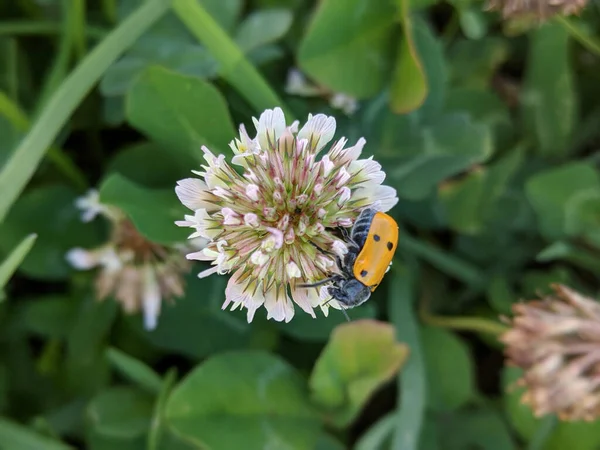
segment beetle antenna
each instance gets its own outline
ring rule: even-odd
[[[302,284],[296,285],[299,287],[307,288],[312,287],[316,287],[324,285],[333,281],[333,278],[331,277],[329,278],[327,278],[314,283]]]

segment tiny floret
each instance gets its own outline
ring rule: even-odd
[[[309,115],[306,123],[287,125],[281,108],[263,111],[259,119],[252,119],[257,132],[252,139],[242,125],[239,138],[229,143],[234,155],[230,162],[241,168],[236,171],[222,155],[216,156],[207,147],[203,148],[205,164],[195,174],[200,177],[181,180],[175,189],[181,203],[194,212],[176,225],[194,229],[189,238],[203,237],[210,241],[202,251],[189,254],[188,259],[210,261],[211,267],[198,274],[202,277],[214,274],[230,274],[223,308],[246,308],[248,321],[252,320],[258,308],[264,305],[269,319],[288,322],[294,317],[294,304],[313,317],[315,308],[320,307],[325,315],[329,306],[339,309],[340,305],[334,300],[322,301],[318,288],[306,288],[301,285],[325,279],[336,269],[336,256],[347,252],[339,227],[351,227],[362,209],[371,206],[386,212],[398,202],[395,189],[381,185],[385,177],[380,165],[371,159],[359,159],[366,140],[361,138],[354,146],[346,147],[347,140],[343,138],[333,143],[328,151],[321,154],[333,139],[336,131],[336,119],[322,114]]]

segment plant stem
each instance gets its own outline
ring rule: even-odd
[[[489,334],[496,336],[503,334],[508,328],[508,327],[498,322],[483,318],[475,317],[455,317],[435,316],[421,310],[420,315],[421,319],[425,324],[438,327],[457,330],[470,331]]]
[[[556,22],[560,24],[568,33],[584,47],[596,55],[600,57],[600,43],[596,39],[580,26],[576,24],[571,20],[558,14],[555,18]]]
[[[14,152],[0,172],[0,223],[4,219],[8,211],[33,175],[46,151],[78,105],[93,87],[107,68],[138,38],[168,10],[168,2],[164,0],[147,0],[89,53],[53,94],[31,129]]]
[[[276,106],[280,106],[292,121],[294,116],[258,71],[246,58],[242,51],[197,0],[173,0],[173,10],[187,27],[211,53],[220,64],[220,73],[234,88],[240,92],[258,112]]]
[[[398,377],[399,393],[398,401],[399,409],[396,415],[394,431],[390,448],[394,450],[417,450],[427,403],[427,397],[425,365],[422,354],[418,321],[414,312],[416,296],[414,292],[415,286],[415,272],[405,265],[393,266],[394,275],[388,309],[391,321],[395,326],[397,339],[410,347],[410,356]]]

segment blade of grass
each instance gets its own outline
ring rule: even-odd
[[[37,237],[37,234],[30,234],[21,241],[17,246],[0,265],[0,291],[2,290],[32,248]]]
[[[215,21],[197,0],[173,0],[173,9],[180,19],[211,53],[220,65],[220,73],[234,88],[240,92],[257,111],[262,111],[279,105],[289,118],[293,120],[293,115],[253,65],[248,61],[239,47]]]
[[[158,393],[161,389],[162,382],[160,378],[151,368],[141,361],[123,352],[116,348],[111,347],[105,351],[105,355],[114,368],[130,380],[144,389],[152,393]]]
[[[354,450],[377,450],[383,448],[383,445],[392,433],[396,422],[396,413],[392,412],[380,419],[365,432],[361,436],[355,445]]]
[[[405,265],[398,264],[394,266],[395,273],[391,288],[388,308],[391,322],[395,325],[397,339],[409,346],[410,352],[409,357],[398,379],[399,388],[398,393],[398,401],[399,409],[396,415],[395,429],[392,441],[391,450],[418,450],[420,434],[425,412],[426,402],[426,393],[424,360],[421,351],[419,328],[415,311],[414,272]]]
[[[0,223],[4,219],[8,211],[33,175],[44,154],[75,109],[96,83],[104,72],[130,45],[168,10],[168,2],[164,0],[149,0],[144,3],[92,50],[53,94],[33,126],[17,148],[0,173]]]
[[[74,450],[74,448],[63,443],[43,436],[24,426],[8,420],[0,418],[0,441],[3,449],[22,450]]]
[[[50,70],[45,74],[44,81],[36,106],[37,111],[41,111],[50,96],[64,80],[66,77],[70,66],[73,44],[73,32],[71,31],[73,20],[73,16],[77,12],[69,6],[68,0],[62,0],[61,4],[63,19],[58,46],[57,56],[55,56]]]
[[[23,35],[52,35],[60,33],[62,29],[61,24],[55,22],[26,20],[14,20],[16,21],[4,22],[0,22],[0,36]],[[100,40],[104,38],[108,33],[106,29],[94,26],[86,26],[85,31],[86,35],[90,38]]]
[[[72,182],[75,187],[82,190],[87,188],[88,184],[83,173],[73,162],[70,157],[66,155],[62,149],[52,146],[48,151],[48,158],[64,176]],[[4,115],[11,123],[14,128],[19,131],[26,132],[30,125],[29,121],[25,114],[16,103],[12,102],[9,97],[0,90],[0,115]]]
[[[572,19],[559,15],[555,16],[555,21],[559,23],[567,32],[585,48],[600,57],[600,42],[587,30],[582,27]]]

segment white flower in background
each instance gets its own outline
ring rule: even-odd
[[[325,88],[311,84],[299,70],[295,69],[291,69],[288,73],[285,90],[289,94],[307,97],[322,97],[327,98],[331,107],[342,111],[347,115],[352,115],[358,110],[358,101],[352,96],[342,93],[332,92]]]
[[[111,222],[111,233],[108,242],[98,248],[90,249],[75,248],[69,251],[66,256],[70,264],[77,269],[84,270],[99,268],[96,279],[96,296],[100,301],[111,295],[119,302],[127,313],[134,313],[142,310],[146,329],[151,330],[156,327],[162,301],[182,296],[184,292],[183,274],[190,271],[190,263],[182,256],[192,248],[200,248],[198,241],[191,242],[191,246],[181,247],[169,247],[149,241],[138,232],[132,222],[118,208],[101,204],[97,190],[90,190],[85,196],[77,199],[76,206],[82,210],[82,220],[88,222],[100,214]]]
[[[211,240],[204,249],[188,255],[188,259],[210,261],[213,267],[198,275],[204,277],[214,273],[232,275],[227,285],[223,307],[246,307],[248,322],[252,320],[257,309],[263,304],[267,310],[267,317],[279,321],[290,321],[294,314],[293,301],[314,318],[314,308],[320,306],[327,316],[329,306],[341,308],[334,299],[325,305],[319,296],[319,288],[299,288],[300,284],[322,280],[336,270],[335,258],[348,250],[337,234],[337,227],[350,227],[364,207],[372,205],[386,212],[398,202],[395,189],[381,184],[385,177],[380,165],[371,158],[359,159],[365,141],[362,137],[355,145],[345,148],[347,140],[342,138],[334,143],[326,154],[318,161],[317,154],[334,138],[336,119],[321,114],[309,115],[307,123],[298,131],[298,121],[287,127],[281,108],[262,112],[259,120],[253,119],[257,132],[256,138],[250,138],[244,127],[240,126],[240,137],[229,144],[234,152],[232,163],[242,167],[241,175],[227,163],[223,155],[216,156],[203,146],[206,164],[200,172],[193,171],[203,179],[190,178],[179,181],[175,190],[181,202],[194,212],[176,224],[196,230],[189,238],[203,237]]]

